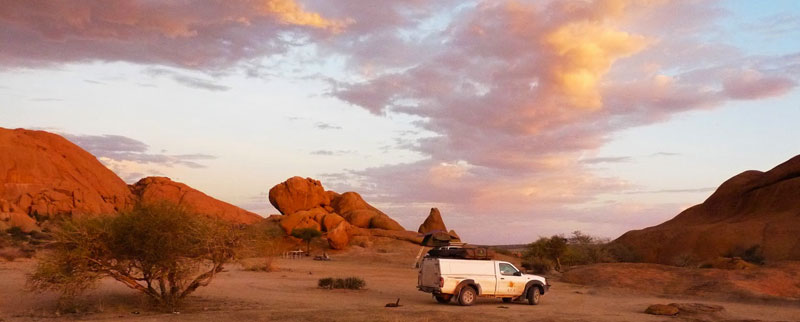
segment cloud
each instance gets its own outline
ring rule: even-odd
[[[328,123],[322,122],[317,122],[314,126],[319,129],[324,130],[339,130],[343,128],[341,126],[333,125]]]
[[[230,66],[240,61],[284,52],[298,42],[307,42],[308,38],[321,39],[340,32],[351,22],[345,20],[332,20],[307,9],[293,0],[214,1],[206,0],[172,1],[123,0],[119,1],[85,0],[73,2],[49,1],[4,1],[0,9],[0,43],[15,45],[4,46],[0,53],[0,67],[39,66],[71,62],[99,61],[126,61],[147,64],[157,64],[200,69],[216,69]]]
[[[648,156],[653,157],[664,157],[677,156],[681,155],[680,153],[670,152],[657,152],[650,155]]]
[[[148,153],[149,146],[143,142],[128,137],[116,135],[83,135],[63,134],[67,139],[91,153],[100,159],[110,160],[116,162],[127,162],[165,166],[169,167],[176,166],[185,166],[191,168],[203,168],[206,166],[199,162],[216,159],[214,155],[200,154],[194,154],[172,155],[160,153]]]
[[[634,158],[627,156],[622,156],[620,157],[598,157],[594,158],[582,159],[581,158],[580,163],[587,164],[611,163],[613,163],[629,162]]]
[[[715,191],[717,187],[701,187],[703,188],[698,188],[676,189],[669,189],[651,190],[631,191],[623,192],[626,194],[651,194],[674,193],[692,193],[707,192],[711,192]]]
[[[185,72],[176,71],[163,68],[149,68],[145,72],[152,76],[160,76],[164,75],[169,76],[178,83],[189,87],[212,91],[226,91],[230,89],[230,86],[220,85],[211,80],[187,75]]]
[[[311,155],[332,156],[344,155],[353,153],[353,151],[349,150],[317,150],[310,152]]]

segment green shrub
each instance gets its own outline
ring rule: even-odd
[[[537,257],[533,257],[527,259],[522,262],[522,266],[526,269],[531,271],[536,274],[546,274],[553,270],[553,262],[545,258]]]
[[[301,239],[307,243],[307,247],[306,254],[310,254],[310,247],[311,241],[318,237],[319,237],[323,234],[319,230],[312,228],[301,228],[297,229],[293,229],[291,232],[291,236]]]
[[[60,291],[63,299],[69,299],[94,286],[96,282],[105,277],[110,277],[148,296],[158,305],[169,310],[174,310],[185,297],[200,287],[208,285],[218,273],[223,270],[223,266],[234,258],[239,248],[240,230],[225,223],[192,213],[177,205],[162,203],[136,206],[133,210],[114,216],[75,220],[67,219],[59,223],[53,234],[53,242],[48,253],[38,263],[35,272],[28,277],[29,286],[36,291]]]
[[[532,243],[527,245],[522,260],[532,264],[540,263],[544,260],[551,263],[551,265],[557,270],[561,270],[561,264],[560,259],[567,250],[567,239],[559,235],[555,235],[551,237],[542,237]]]
[[[320,288],[337,289],[351,289],[356,290],[364,288],[366,286],[366,282],[362,279],[358,277],[338,278],[327,277],[318,280],[318,285]]]

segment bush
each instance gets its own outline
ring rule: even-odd
[[[200,287],[208,285],[218,273],[223,270],[223,266],[234,258],[239,247],[240,231],[230,225],[192,213],[177,205],[162,203],[136,206],[133,210],[114,216],[76,220],[66,219],[59,223],[53,234],[52,251],[40,260],[34,273],[27,278],[32,290],[43,291],[49,290],[61,292],[62,298],[69,299],[94,286],[97,281],[104,277],[110,277],[133,289],[145,294],[158,305],[169,310],[174,310],[185,297]]]
[[[557,270],[561,270],[561,266],[560,259],[567,249],[566,239],[563,236],[555,235],[549,238],[545,237],[540,237],[537,241],[527,245],[523,257],[523,261],[527,262],[533,265],[536,263],[540,263],[544,260],[548,261]]]
[[[533,257],[527,259],[522,262],[522,266],[526,269],[531,271],[536,274],[546,274],[553,270],[553,262],[547,259],[538,257]]]
[[[363,288],[366,286],[366,282],[362,279],[358,277],[349,277],[344,279],[338,278],[326,277],[328,278],[322,278],[318,280],[318,285],[320,288],[337,289],[349,289],[358,290]]]

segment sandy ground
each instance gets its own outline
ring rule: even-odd
[[[163,313],[149,309],[143,297],[113,281],[105,281],[82,300],[88,313],[56,315],[56,295],[28,293],[24,289],[24,277],[36,263],[32,260],[18,260],[14,262],[0,262],[0,321],[46,321],[69,320],[128,321],[449,321],[668,321],[676,320],[709,321],[737,320],[800,321],[800,304],[766,304],[663,297],[631,293],[625,290],[594,288],[556,282],[538,307],[519,303],[505,304],[498,299],[481,299],[478,304],[470,307],[437,304],[430,295],[415,290],[417,270],[412,267],[415,250],[410,247],[375,247],[376,252],[357,248],[347,253],[334,255],[334,261],[322,262],[306,259],[277,261],[280,272],[249,272],[233,265],[208,287],[202,288],[189,298],[179,313]],[[651,303],[696,302],[721,305],[726,309],[721,314],[679,317],[652,316],[641,312]],[[336,277],[359,276],[368,282],[366,290],[324,290],[316,287],[317,279],[329,276]],[[385,303],[394,302],[398,297],[402,306],[397,308],[384,308]]]

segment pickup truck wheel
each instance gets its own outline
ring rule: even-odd
[[[434,296],[437,302],[443,304],[447,304],[451,301],[452,297],[452,295],[448,294],[444,294],[440,295],[436,295]]]
[[[541,297],[541,292],[539,288],[534,286],[530,288],[527,298],[530,305],[538,305],[540,301]]]
[[[502,298],[502,302],[505,303],[511,303],[513,300],[513,298]]]
[[[477,293],[475,289],[473,287],[467,286],[468,287],[463,287],[463,288],[460,293],[458,299],[459,304],[463,306],[469,306],[475,303],[477,297]]]

